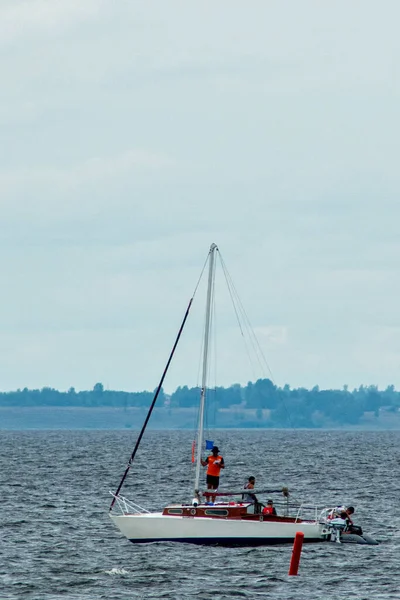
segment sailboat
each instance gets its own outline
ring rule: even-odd
[[[216,244],[212,244],[208,254],[208,278],[202,364],[202,379],[199,403],[199,423],[195,448],[195,475],[192,499],[178,504],[167,504],[162,511],[151,512],[122,496],[121,489],[131,467],[177,346],[191,307],[193,296],[190,301],[163,374],[124,474],[112,500],[109,513],[112,520],[126,538],[133,543],[168,542],[238,546],[253,546],[292,543],[297,532],[303,532],[305,542],[319,542],[329,540],[332,536],[332,530],[326,518],[321,517],[327,513],[328,508],[321,508],[299,504],[292,505],[286,487],[272,490],[251,490],[256,495],[264,492],[280,494],[283,498],[283,515],[263,514],[263,510],[255,510],[255,505],[250,501],[245,501],[244,489],[227,491],[214,490],[211,495],[209,490],[201,490],[200,477],[204,439],[204,422],[210,347],[211,313],[213,302],[215,266],[216,256],[219,250]]]

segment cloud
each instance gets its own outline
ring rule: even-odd
[[[37,167],[23,170],[19,169],[0,172],[0,183],[3,193],[12,192],[19,187],[23,188],[36,183],[50,185],[59,185],[63,186],[77,185],[92,181],[100,182],[108,178],[128,174],[133,170],[148,169],[159,169],[176,166],[176,161],[170,157],[158,153],[154,153],[144,150],[129,150],[116,156],[102,157],[93,157],[69,168]]]
[[[286,345],[288,338],[288,330],[286,326],[277,326],[275,325],[273,326],[258,327],[254,330],[257,337],[263,338],[271,345]]]
[[[174,159],[165,155],[142,150],[129,150],[116,156],[104,157],[94,157],[74,166],[61,168],[53,166],[3,170],[0,174],[0,187],[2,191],[0,202],[3,221],[16,222],[20,225],[26,224],[28,228],[33,230],[35,221],[39,224],[64,223],[72,218],[77,221],[100,214],[102,210],[123,205],[132,201],[128,198],[112,198],[112,182],[122,177],[137,182],[142,176],[153,178],[155,173],[178,168]],[[104,195],[105,186],[109,186],[109,194]]]
[[[77,24],[89,20],[98,15],[100,9],[103,4],[102,0],[86,0],[82,2],[75,0],[3,0],[0,6],[0,46],[22,39],[47,35],[53,38],[60,33]]]

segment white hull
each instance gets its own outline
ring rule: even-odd
[[[314,522],[280,522],[263,520],[251,521],[232,519],[225,519],[173,516],[165,515],[161,513],[132,514],[119,516],[110,514],[111,518],[124,536],[129,540],[135,543],[156,542],[164,541],[185,542],[199,544],[243,545],[247,546],[256,545],[268,545],[292,542],[297,532],[304,532],[304,541],[312,542],[325,541],[328,531],[324,525]]]

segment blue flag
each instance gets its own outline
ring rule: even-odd
[[[212,450],[213,446],[214,446],[214,442],[209,440],[205,440],[206,442],[206,450]]]

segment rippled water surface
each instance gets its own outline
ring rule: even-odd
[[[400,432],[274,431],[218,431],[213,437],[222,451],[226,464],[222,487],[241,485],[249,475],[255,475],[260,486],[288,485],[295,497],[321,504],[352,503],[356,508],[356,522],[382,543],[378,546],[355,546],[330,543],[304,546],[298,577],[287,577],[291,546],[252,548],[201,547],[167,543],[134,546],[119,534],[108,517],[109,490],[117,487],[135,440],[135,431],[51,431],[1,432],[0,477],[0,599],[85,599],[160,598],[173,599],[272,598],[285,600],[298,599],[400,599],[400,534],[399,499]],[[191,500],[193,469],[190,461],[192,433],[181,431],[150,431],[145,436],[135,464],[123,493],[147,508],[158,509],[169,501]]]

